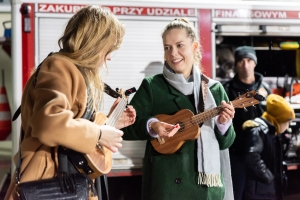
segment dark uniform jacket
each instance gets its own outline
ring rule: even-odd
[[[247,120],[254,119],[257,117],[261,116],[265,109],[265,107],[262,102],[261,104],[259,104],[254,107],[246,107],[247,111],[246,111],[242,108],[235,108],[235,115],[233,119],[233,123],[235,132],[236,134],[236,138],[234,142],[230,148],[229,147],[230,154],[240,154],[242,153],[241,149],[243,148],[243,145],[241,141],[242,139],[242,127],[243,123]],[[265,97],[269,94],[271,93],[269,86],[264,82],[263,81],[263,76],[260,74],[255,72],[255,82],[252,84],[246,84],[240,81],[237,74],[236,74],[234,78],[230,80],[223,85],[226,92],[230,101],[234,100],[235,99],[240,95],[252,90],[258,91],[259,93]]]
[[[255,199],[274,200],[283,200],[283,192],[286,185],[286,178],[285,174],[283,170],[283,155],[282,146],[281,135],[275,135],[276,128],[266,120],[260,117],[253,120],[246,121],[244,124],[245,132],[245,159],[247,174],[245,189],[244,194],[245,200]]]

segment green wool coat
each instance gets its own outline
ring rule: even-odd
[[[147,140],[146,148],[143,163],[143,174],[142,199],[163,200],[191,200],[195,199],[202,200],[223,200],[225,191],[224,187],[209,187],[198,185],[197,154],[197,140],[186,141],[176,153],[167,155],[158,153],[152,146],[150,141],[153,139],[148,133],[146,125],[148,120],[158,114],[165,114],[172,115],[183,109],[188,109],[195,113],[194,107],[188,98],[170,85],[164,78],[162,73],[154,76],[145,78],[135,95],[132,99],[130,103],[136,109],[137,115],[136,122],[132,125],[123,129],[124,133],[123,140]],[[232,144],[235,137],[234,130],[232,124],[223,137],[215,126],[214,128],[215,132],[221,150],[228,148]],[[217,105],[220,105],[222,100],[228,101],[227,96],[221,84],[217,83],[209,88],[215,99]]]

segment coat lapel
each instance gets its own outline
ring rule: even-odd
[[[185,109],[189,109],[190,110],[194,113],[195,112],[194,107],[190,101],[189,101],[188,97],[183,94],[176,89],[170,85],[168,83],[169,92],[170,90],[170,96],[171,94],[174,98],[174,102],[177,106],[179,110]]]

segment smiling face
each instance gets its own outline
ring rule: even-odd
[[[186,79],[191,73],[192,67],[194,63],[194,55],[198,47],[198,42],[194,41],[189,37],[188,37],[187,33],[185,29],[174,28],[169,30],[163,35],[164,55],[164,56],[170,68],[174,70],[176,74],[182,74]]]

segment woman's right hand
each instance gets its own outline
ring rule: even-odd
[[[113,152],[117,152],[119,148],[123,147],[122,146],[121,142],[123,141],[122,137],[123,135],[123,131],[119,130],[114,127],[107,125],[101,125],[101,129],[102,133],[99,143],[102,146],[104,146]]]
[[[178,124],[174,125],[159,121],[157,122],[152,122],[151,125],[151,129],[155,132],[161,137],[171,137],[180,129],[180,125]]]

